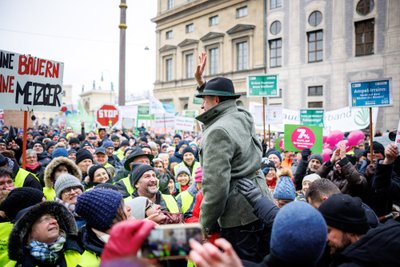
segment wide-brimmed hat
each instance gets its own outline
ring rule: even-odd
[[[129,166],[134,160],[136,158],[140,156],[145,156],[149,158],[150,162],[153,160],[154,156],[151,154],[146,154],[141,148],[137,148],[129,155],[124,164],[124,168],[129,171],[131,171],[130,166]]]
[[[233,84],[231,80],[223,77],[219,77],[212,79],[206,83],[204,88],[201,92],[195,96],[202,99],[205,96],[221,96],[229,98],[236,99],[240,97],[240,94],[235,94],[235,92]]]

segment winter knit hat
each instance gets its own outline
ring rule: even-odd
[[[42,202],[44,196],[43,192],[35,188],[29,187],[19,187],[11,190],[7,197],[0,205],[0,210],[4,211],[7,217],[13,222],[16,216],[19,211],[36,204]]]
[[[278,150],[272,149],[268,151],[266,155],[267,159],[271,154],[272,156],[272,154],[277,156],[280,160],[281,162],[282,160],[281,154],[277,151]]]
[[[52,159],[59,157],[68,157],[68,151],[63,147],[59,147],[55,148],[52,154]]]
[[[80,144],[80,142],[78,138],[73,137],[69,139],[69,143],[70,145],[73,144]]]
[[[180,165],[182,166],[177,166],[177,168],[175,172],[175,178],[177,178],[178,177],[181,172],[182,174],[182,172],[187,174],[189,177],[190,179],[191,175],[189,169],[185,166]]]
[[[321,155],[319,154],[312,154],[309,159],[310,162],[312,159],[317,159],[321,164],[323,163],[323,159]]]
[[[345,232],[357,234],[365,234],[369,230],[369,226],[364,208],[362,206],[362,202],[360,198],[356,197],[352,197],[349,195],[340,193],[338,194],[334,194],[331,196],[320,205],[319,210],[322,214],[328,226],[341,230]]]
[[[77,152],[76,157],[76,164],[78,164],[82,161],[86,159],[88,159],[92,160],[93,163],[93,158],[92,154],[87,150],[85,149],[81,149]]]
[[[81,189],[83,192],[84,190],[84,189],[78,178],[68,173],[63,173],[57,178],[55,183],[54,188],[56,192],[56,197],[60,199],[61,199],[61,195],[64,190],[69,188],[76,187],[82,188]]]
[[[195,156],[195,152],[193,150],[190,146],[188,146],[183,150],[182,155],[182,156],[186,154],[187,153],[192,153],[193,155],[194,156]]]
[[[100,231],[105,232],[113,226],[113,221],[116,217],[118,212],[119,207],[123,204],[123,199],[121,193],[113,190],[106,190],[92,189],[78,196],[75,212],[87,221],[87,225],[96,229]]]
[[[303,178],[302,184],[303,186],[306,181],[307,181],[311,183],[315,181],[316,180],[321,179],[321,178],[318,174],[314,173],[307,175]]]
[[[113,147],[114,147],[113,142],[111,141],[105,141],[102,145],[102,147],[106,148]]]
[[[152,166],[145,164],[137,164],[133,169],[133,170],[131,173],[130,179],[131,183],[133,186],[137,183],[144,173],[151,170],[154,171],[154,169]]]
[[[274,199],[290,200],[294,200],[296,195],[295,188],[291,178],[288,176],[282,176],[278,179],[273,195]]]
[[[97,164],[93,164],[95,165],[90,166],[88,170],[88,174],[90,181],[93,181],[94,179],[94,175],[97,170],[102,168],[107,171],[105,167],[103,165]]]
[[[202,183],[202,168],[200,167],[198,167],[195,172],[195,174],[194,179],[196,183]]]
[[[296,201],[287,204],[280,209],[275,218],[272,228],[270,245],[271,251],[271,255],[281,260],[294,266],[298,265],[307,266],[312,266],[319,260],[323,253],[325,248],[327,237],[327,226],[322,216],[317,210],[307,203],[300,201]]]
[[[134,218],[139,220],[140,219],[145,219],[146,217],[145,210],[146,212],[146,206],[148,202],[149,201],[147,197],[137,196],[139,197],[132,198],[125,202],[131,209],[131,213]]]

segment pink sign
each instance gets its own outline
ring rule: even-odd
[[[315,143],[316,139],[314,134],[312,130],[306,127],[297,127],[293,132],[291,136],[292,143],[294,147],[300,150],[302,150],[306,148],[312,148]]]

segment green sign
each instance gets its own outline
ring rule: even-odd
[[[287,151],[298,152],[303,150],[307,148],[311,149],[312,153],[322,153],[323,139],[323,132],[321,127],[314,126],[292,125],[286,124],[284,128],[284,150]]]
[[[196,111],[198,110],[184,110],[183,112],[183,116],[187,117],[194,118],[196,117],[198,112]]]
[[[138,108],[138,113],[136,114],[141,115],[149,115],[150,111],[149,105],[148,104],[146,105],[139,105]]]
[[[247,79],[247,96],[250,97],[275,97],[279,96],[279,92],[277,84],[277,79],[278,79],[277,75],[262,75],[258,76],[248,76]]]
[[[300,124],[308,126],[313,126],[324,127],[324,110],[322,109],[301,109],[300,112]]]
[[[200,105],[203,103],[203,99],[202,98],[194,97],[193,100],[193,104]]]

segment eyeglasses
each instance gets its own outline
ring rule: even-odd
[[[76,193],[80,191],[81,193],[82,191],[81,187],[71,187],[69,188],[68,188],[62,191],[62,193],[64,193],[70,195],[74,193]]]
[[[148,201],[146,206],[145,211],[146,211],[150,208],[154,207],[156,204],[151,201]]]

